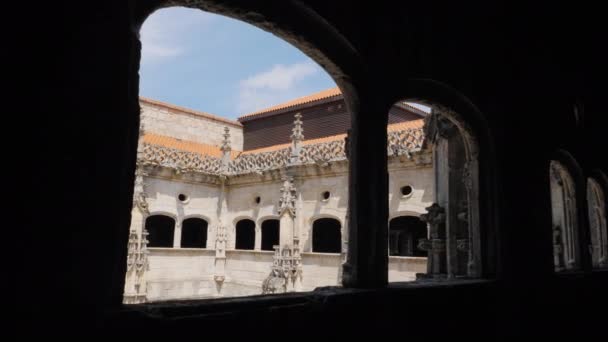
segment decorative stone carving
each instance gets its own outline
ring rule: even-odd
[[[222,168],[221,173],[224,174],[228,171],[228,169],[231,159],[231,155],[230,157],[231,152],[230,135],[229,129],[228,127],[224,127],[224,132],[223,136],[224,138],[221,145],[220,150],[222,151],[222,155],[221,164]]]
[[[302,117],[301,113],[296,113],[292,131],[292,135],[290,136],[292,140],[291,153],[290,160],[290,164],[295,164],[299,162],[299,158],[301,147],[302,142],[304,139],[302,123],[301,119]]]
[[[457,250],[460,251],[464,252],[468,252],[469,250],[470,243],[468,239],[458,239],[457,242]]]
[[[316,164],[322,166],[327,166],[330,162],[342,160],[346,159],[344,148],[344,141],[340,140],[304,146],[300,151],[299,162],[303,164]]]
[[[288,212],[294,218],[296,214],[296,189],[293,183],[293,177],[289,176],[285,176],[283,179],[283,185],[280,190],[281,194],[279,201],[278,213],[280,217],[284,212]]]
[[[346,160],[345,140],[338,140],[314,144],[303,145],[303,132],[301,116],[296,115],[292,136],[292,146],[274,151],[254,153],[243,153],[233,160],[229,160],[231,149],[229,139],[229,132],[225,130],[223,142],[221,146],[222,158],[218,158],[156,145],[143,144],[141,158],[138,162],[142,165],[166,167],[174,170],[176,174],[193,173],[200,173],[217,177],[223,176],[227,177],[238,175],[256,173],[260,174],[266,171],[281,169],[289,165],[300,164],[315,164],[321,166],[327,166],[332,162]],[[431,163],[432,156],[427,153],[420,153],[425,136],[422,129],[408,129],[388,133],[387,151],[388,157],[402,157],[413,158],[416,163],[426,165]]]
[[[563,243],[561,233],[561,226],[553,226],[553,243],[554,263],[555,271],[560,271],[564,269],[563,260]]]
[[[297,281],[301,281],[302,277],[301,256],[298,242],[291,246],[274,246],[274,252],[272,269],[268,277],[262,282],[262,294],[267,294],[279,292],[287,292],[289,286],[291,281],[291,288],[295,289],[295,285]]]
[[[146,197],[143,177],[147,175],[139,165],[136,169],[136,175],[134,189],[134,194],[133,198],[134,202],[134,206],[138,208],[142,214],[149,214],[149,209],[148,204],[146,200]]]
[[[149,264],[148,259],[147,241],[148,232],[144,229],[140,237],[138,236],[137,231],[133,230],[130,233],[129,237],[127,261],[126,292],[124,293],[123,302],[129,304],[142,303],[146,301],[146,290],[145,273],[148,269]]]
[[[180,151],[176,149],[148,144],[144,144],[142,165],[149,165],[167,167],[173,169],[178,173],[195,172],[205,173],[215,175],[219,175],[221,171],[221,163],[220,159],[191,152]]]
[[[446,250],[445,227],[446,216],[445,209],[440,206],[436,203],[432,203],[434,204],[426,208],[427,214],[420,215],[420,219],[429,225],[430,239],[420,239],[418,243],[418,248],[427,251],[429,254],[427,265],[428,270],[427,275],[420,275],[420,277],[428,277],[435,278],[444,277],[446,272]]]
[[[606,206],[604,194],[600,185],[595,179],[589,178],[587,181],[587,194],[588,212],[591,242],[590,249],[592,257],[592,264],[594,268],[604,268],[608,267],[608,227],[606,215]]]
[[[388,156],[406,156],[409,160],[412,152],[416,152],[421,150],[424,139],[424,132],[420,129],[408,129],[392,132],[388,132],[387,150]]]
[[[551,161],[550,166],[550,179],[552,211],[554,230],[554,249],[555,271],[575,269],[580,268],[579,261],[577,211],[574,183],[568,171],[562,164],[557,161]]]

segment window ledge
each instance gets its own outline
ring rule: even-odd
[[[193,300],[181,300],[139,304],[122,305],[120,309],[109,314],[113,316],[127,316],[135,314],[143,315],[153,319],[168,319],[197,317],[201,318],[221,316],[237,312],[254,312],[263,310],[323,305],[333,298],[345,296],[362,296],[378,294],[393,294],[401,292],[405,293],[422,289],[436,288],[440,289],[461,287],[482,286],[493,284],[496,280],[462,279],[455,280],[426,280],[414,282],[408,282],[390,283],[386,288],[366,289],[345,288],[333,286],[318,288],[310,292],[304,292],[268,295],[258,295],[243,297],[217,298]]]

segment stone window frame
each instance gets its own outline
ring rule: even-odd
[[[176,248],[176,235],[179,230],[180,237],[181,239],[181,222],[176,214],[166,211],[159,210],[157,211],[153,211],[143,216],[143,229],[147,231],[146,227],[146,223],[148,218],[154,216],[166,216],[172,218],[174,222],[173,229],[173,243],[171,247],[160,247],[148,246],[149,249],[162,248]]]
[[[357,79],[363,76],[364,64],[357,52],[337,30],[326,22],[313,10],[293,1],[280,4],[302,18],[293,20],[289,24],[276,22],[264,15],[252,16],[237,5],[229,5],[208,0],[179,0],[168,2],[161,6],[156,4],[151,7],[140,8],[138,14],[139,24],[134,25],[134,41],[139,39],[138,30],[146,17],[158,8],[180,6],[199,9],[233,17],[267,30],[291,43],[298,48],[309,53],[315,61],[323,65],[342,90],[347,108],[351,113],[353,126],[347,150],[350,156],[349,189],[361,179],[373,180],[357,192],[349,191],[349,208],[342,226],[347,239],[343,244],[348,245],[348,236],[352,237],[347,260],[343,266],[342,282],[345,287],[362,288],[378,288],[386,286],[388,282],[387,266],[388,262],[388,237],[386,229],[378,229],[378,223],[389,223],[384,209],[388,209],[388,191],[382,190],[388,180],[388,171],[379,166],[386,165],[386,145],[386,123],[381,119],[368,126],[359,113],[374,112],[384,105],[393,106],[395,94],[387,93],[384,104],[380,101],[374,104],[363,102],[365,93]],[[483,115],[457,91],[431,80],[404,80],[398,84],[401,89],[400,95],[409,94],[408,99],[425,104],[425,101],[451,106],[460,113],[467,113],[467,117],[482,134],[482,145],[486,151],[486,160],[480,164],[480,183],[485,188],[480,193],[485,199],[482,221],[489,224],[483,235],[481,245],[488,245],[495,250],[495,233],[500,222],[496,202],[497,187],[495,182],[489,181],[496,176],[492,139]],[[485,264],[483,278],[492,278],[495,272],[496,253],[483,250]],[[310,27],[326,33],[323,40],[308,40],[306,33]],[[363,216],[358,208],[366,203],[381,203]],[[365,260],[365,255],[371,249],[386,249],[386,253],[374,253],[373,260]],[[131,74],[136,76],[139,65],[139,53],[133,53],[134,69]],[[342,51],[339,55],[326,55],[323,51]],[[360,153],[364,149],[380,152],[367,155]],[[133,97],[136,104],[137,85]],[[371,134],[357,134],[363,130]],[[384,121],[388,119],[388,109],[385,116]],[[275,13],[274,18],[281,17]],[[493,256],[485,258],[485,254]]]
[[[585,174],[583,169],[578,162],[578,157],[569,150],[560,147],[553,152],[547,162],[547,184],[549,185],[551,181],[551,163],[554,161],[559,163],[563,171],[567,172],[570,178],[572,183],[571,187],[574,194],[572,201],[576,209],[574,214],[571,215],[576,225],[577,240],[575,245],[578,250],[578,264],[576,268],[564,269],[557,270],[555,267],[555,253],[552,254],[553,258],[554,272],[555,276],[566,276],[575,275],[586,273],[592,271],[592,256],[589,247],[591,243],[591,229],[588,214],[587,189],[587,178],[591,176]],[[552,250],[555,248],[552,241]],[[598,173],[590,173],[594,176]],[[553,228],[553,219],[551,223]],[[550,206],[552,201],[549,201]]]
[[[608,176],[599,169],[593,169],[586,176],[586,189],[587,213],[588,217],[590,241],[589,242],[589,253],[591,254],[592,270],[603,270],[608,269],[608,264],[596,259],[593,254],[593,249],[602,249],[602,246],[593,246],[598,243],[595,241],[593,229],[602,228],[602,222],[599,226],[595,226],[591,214],[598,210],[603,210],[604,219],[603,226],[603,231],[599,232],[595,232],[600,243],[605,242],[608,237]],[[594,191],[599,191],[600,201],[603,195],[603,208],[600,206],[596,208],[591,206],[590,196],[599,195]],[[597,187],[597,189],[593,189],[594,193],[589,193],[590,187]],[[603,246],[604,252],[606,252],[606,246]],[[608,255],[604,253],[604,257],[608,257]]]
[[[182,237],[183,233],[183,222],[188,219],[195,218],[201,219],[205,221],[207,224],[207,234],[206,232],[207,239],[205,242],[205,247],[203,248],[196,248],[199,249],[209,249],[210,243],[211,230],[212,224],[212,220],[208,217],[204,215],[200,214],[189,214],[182,217],[180,222],[180,242]],[[180,244],[180,248],[182,248],[181,243],[181,241]]]
[[[336,254],[340,254],[344,253],[344,238],[345,240],[344,234],[345,228],[343,220],[338,217],[334,215],[328,214],[320,214],[314,216],[309,219],[309,225],[308,238],[310,241],[310,248],[309,253],[313,253]],[[334,252],[314,252],[314,223],[322,219],[328,219],[337,221],[340,226],[340,239],[341,251],[336,253]]]

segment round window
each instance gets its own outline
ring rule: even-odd
[[[329,191],[324,191],[321,195],[322,199],[325,201],[326,201],[330,198],[330,194],[331,195]]]
[[[255,203],[258,204],[261,202],[261,198],[260,196],[256,196],[254,200]]]
[[[412,194],[413,190],[413,189],[410,185],[406,185],[406,186],[401,187],[401,194],[404,196],[410,196]]]
[[[179,194],[178,197],[179,200],[184,203],[188,201],[189,197],[187,195],[183,194]]]

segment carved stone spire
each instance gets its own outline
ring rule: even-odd
[[[301,113],[296,113],[292,131],[291,140],[292,138],[292,144],[291,163],[297,163],[300,154],[301,148],[301,143],[304,139],[302,123],[301,119],[302,117]]]
[[[147,174],[143,171],[143,166],[137,166],[136,168],[133,200],[136,207],[140,210],[142,214],[149,214],[148,204],[146,198],[144,178]]]
[[[281,196],[279,200],[279,204],[278,211],[279,216],[286,212],[290,214],[293,217],[295,217],[296,203],[296,189],[293,183],[293,177],[288,176],[283,178],[284,183],[280,190],[281,192]]]
[[[224,127],[224,131],[222,144],[220,148],[222,152],[222,169],[227,171],[227,167],[230,162],[231,147],[230,138],[230,134],[229,129],[228,127]]]

